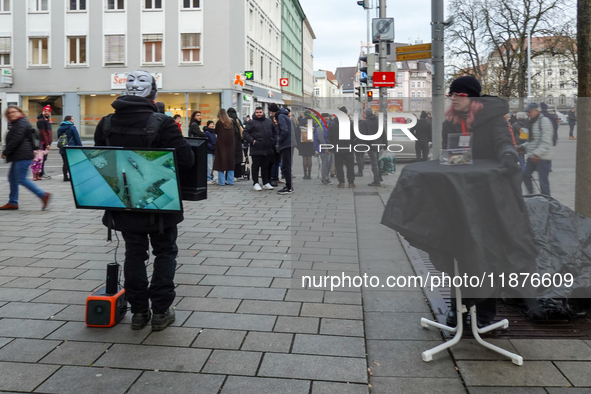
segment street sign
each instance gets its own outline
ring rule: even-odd
[[[430,43],[428,44],[422,44],[416,45],[402,46],[396,47],[396,54],[409,53],[414,52],[418,52],[431,51],[431,45]]]
[[[373,86],[376,87],[396,87],[395,78],[395,72],[374,72],[373,77]]]
[[[244,72],[247,81],[255,79],[254,78],[254,71],[245,71],[245,74]]]
[[[429,52],[420,52],[405,54],[400,54],[396,55],[396,61],[416,60],[421,59],[428,59],[432,57],[431,52],[432,51],[427,51]]]
[[[6,76],[11,77],[12,75],[12,70],[8,68],[2,68],[1,71],[0,75],[2,76]]]
[[[289,86],[289,78],[281,78],[280,81],[280,86],[285,87]]]
[[[367,72],[362,72],[361,74],[361,78],[367,78]]]
[[[13,83],[13,78],[14,77],[10,76],[1,75],[0,78],[0,83],[12,85]]]
[[[373,18],[372,21],[372,33],[373,43],[377,43],[382,40],[393,42],[394,40],[394,18]]]

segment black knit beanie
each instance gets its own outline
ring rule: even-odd
[[[449,94],[456,93],[463,93],[468,94],[468,97],[481,97],[481,86],[478,80],[471,76],[463,76],[456,79],[452,82],[449,90]]]

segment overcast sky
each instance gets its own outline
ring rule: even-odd
[[[316,38],[313,51],[314,59],[314,70],[321,69],[335,71],[337,67],[352,66],[356,65],[360,50],[361,41],[366,41],[367,33],[367,17],[366,12],[361,6],[357,5],[357,0],[300,0],[303,9],[314,31]],[[429,43],[431,39],[431,0],[387,0],[387,17],[395,18],[395,38],[396,42],[414,43],[418,36],[425,43]],[[371,9],[370,18],[376,18],[376,9]],[[370,0],[377,4],[380,0]]]

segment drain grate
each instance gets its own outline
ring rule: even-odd
[[[510,323],[508,330],[498,330],[482,335],[487,338],[526,339],[556,338],[565,339],[591,339],[591,320],[586,318],[579,318],[568,320],[557,320],[535,321],[528,320],[518,307],[498,301],[497,306],[497,320],[508,319]],[[430,261],[427,253],[410,246],[404,238],[399,237],[416,274],[425,277],[428,272],[432,276],[441,274]],[[444,325],[450,305],[451,288],[441,288],[432,290],[423,289],[437,320]],[[471,336],[471,332],[467,329],[463,335]]]

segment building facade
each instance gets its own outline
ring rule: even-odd
[[[313,40],[316,38],[308,19],[304,19],[302,34],[303,38],[303,96],[305,101],[312,97],[314,88],[314,78],[313,55]]]
[[[282,78],[289,78],[289,86],[282,86],[283,98],[287,104],[295,104],[301,102],[303,95],[303,22],[306,18],[302,8],[298,0],[282,0]]]

